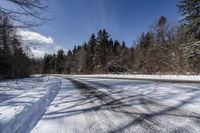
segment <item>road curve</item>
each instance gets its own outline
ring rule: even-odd
[[[185,107],[199,99],[200,93],[200,85],[193,83],[189,84],[179,83],[161,83],[149,81],[126,80],[96,79],[83,78],[75,79],[75,78],[62,79],[63,84],[62,88],[47,110],[44,116],[30,133],[42,132],[40,133],[64,133],[68,132],[104,133],[123,132],[128,133],[137,132],[147,132],[160,133],[168,132],[172,133],[187,132],[185,133],[192,132],[196,133],[200,132],[200,112],[189,110]],[[181,95],[191,94],[184,98],[180,97],[180,102],[165,104],[167,100],[172,101]],[[195,91],[195,94],[191,93]]]

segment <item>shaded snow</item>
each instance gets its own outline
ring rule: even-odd
[[[200,115],[200,85],[197,83],[168,83],[137,80],[108,79],[90,78],[82,78],[75,76],[70,80],[63,80],[64,85],[54,100],[51,104],[42,118],[30,133],[36,133],[40,132],[45,133],[53,133],[80,132],[87,133],[94,132],[98,133],[117,132],[125,132],[129,133],[136,132],[189,132],[199,132],[200,130],[198,123]]]
[[[37,122],[42,116],[46,109],[46,108],[54,98],[56,95],[60,87],[61,83],[59,79],[53,78],[45,80],[45,78],[43,79],[26,79],[18,81],[17,81],[19,85],[14,88],[11,88],[13,82],[8,83],[8,89],[6,90],[12,90],[13,95],[20,95],[18,96],[0,103],[0,131],[4,133],[17,133],[28,132]],[[15,93],[19,90],[24,93],[20,94],[22,95],[16,94]],[[27,81],[31,81],[32,80],[31,86]],[[38,84],[37,85],[38,81],[43,83]],[[1,83],[5,86],[6,83]],[[34,83],[34,80],[38,80]]]
[[[22,79],[17,81],[0,82],[1,94],[5,96],[0,104],[0,132],[7,133],[24,133],[28,132],[35,133],[51,133],[82,132],[86,133],[95,132],[99,133],[116,132],[126,132],[130,133],[135,132],[190,132],[200,132],[199,124],[200,122],[200,83],[184,83],[184,81],[199,81],[199,76],[174,76],[170,75],[164,76],[160,76],[160,78],[166,80],[171,79],[181,81],[181,83],[173,82],[174,83],[167,82],[121,79],[124,78],[128,78],[132,79],[137,78],[150,78],[159,79],[159,75],[151,75],[147,76],[141,75],[86,75],[72,76],[66,75],[62,76],[70,79],[51,77],[46,77],[40,78],[40,76],[33,78]],[[106,77],[110,78],[113,76],[120,79],[102,79],[98,77]]]

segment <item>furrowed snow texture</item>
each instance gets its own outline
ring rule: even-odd
[[[51,79],[39,88],[31,90],[30,91],[15,98],[4,102],[0,104],[0,132],[3,133],[24,133],[28,132],[36,125],[38,121],[42,116],[51,102],[55,97],[59,90],[61,86],[61,80],[59,79]]]
[[[97,75],[62,75],[64,76],[73,77],[77,78],[75,77],[92,78],[107,78],[124,79],[135,79],[152,80],[173,81],[191,82],[200,82],[200,75],[151,75],[129,74],[99,74]]]

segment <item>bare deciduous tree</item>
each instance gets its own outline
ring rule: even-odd
[[[10,20],[15,22],[15,25],[13,26],[17,27],[24,28],[41,25],[41,24],[45,23],[47,19],[46,19],[43,17],[42,16],[43,11],[48,7],[47,0],[4,0],[0,2],[2,2],[2,5],[0,5],[0,12],[1,16],[7,16]],[[5,5],[10,5],[8,6],[3,6]]]

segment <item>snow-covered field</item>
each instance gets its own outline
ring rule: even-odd
[[[148,132],[188,132],[200,133],[200,83],[183,82],[189,78],[185,78],[182,82],[163,82],[147,80],[141,80],[119,79],[106,79],[104,74],[103,78],[98,77],[78,76],[61,75],[63,76],[58,78],[54,77],[32,78],[23,79],[16,81],[1,82],[0,85],[2,89],[1,95],[5,97],[1,99],[0,108],[0,132],[7,133],[29,133],[74,133],[89,133],[126,132],[130,133],[135,132],[139,133]]]

